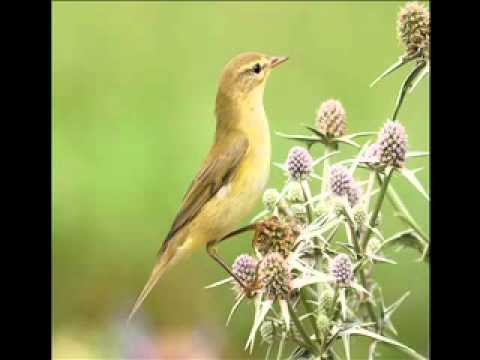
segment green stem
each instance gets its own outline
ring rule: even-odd
[[[306,206],[309,224],[313,223],[313,211],[311,201],[311,193],[310,188],[307,181],[305,180],[304,180],[300,182],[302,189],[304,197],[306,201]]]
[[[385,180],[382,184],[380,193],[374,208],[374,210],[369,222],[369,226],[370,225],[367,229],[363,238],[362,244],[363,252],[365,252],[372,232],[372,228],[376,226],[377,218],[383,203],[388,185],[392,176],[394,169],[392,168],[386,176],[385,174]]]
[[[321,194],[326,194],[327,190],[329,174],[330,170],[330,157],[328,156],[334,149],[330,145],[326,144],[324,154],[325,159],[323,161],[323,170],[321,188]],[[317,271],[321,271],[321,267],[320,254],[316,260],[315,268]],[[317,286],[317,299],[320,299],[322,287],[320,283]],[[319,301],[317,310],[319,314],[322,310]],[[317,237],[316,244],[319,248],[320,244],[320,241]]]
[[[290,302],[291,301],[287,301],[288,308],[291,316],[297,329],[298,329],[302,337],[305,342],[309,347],[309,351],[310,349],[315,355],[319,355],[319,350],[316,344],[315,345],[307,334],[296,314]]]
[[[334,294],[333,298],[332,303],[329,310],[328,311],[327,315],[330,319],[333,315],[333,314],[336,304],[339,294],[338,285],[335,285],[334,290]]]
[[[310,305],[306,300],[305,295],[305,291],[302,287],[302,289],[300,289],[300,297],[304,307],[305,307],[306,311],[312,315],[307,317],[310,319],[311,325],[315,334],[316,339],[320,341],[320,335],[314,318],[312,309]]]
[[[423,63],[418,64],[413,70],[407,77],[403,83],[401,87],[400,92],[398,96],[395,108],[392,116],[392,120],[395,121],[405,98],[407,92],[410,87],[412,86],[413,82],[418,75],[425,66],[426,66],[426,62],[421,62]]]
[[[373,304],[368,300],[367,299],[366,305],[369,316],[373,322],[377,323],[377,319],[375,311],[373,307]],[[359,272],[360,276],[360,279],[363,287],[368,290],[369,286],[365,274],[365,269],[361,269]]]
[[[333,150],[331,146],[329,145],[325,145],[325,150],[324,155],[325,159],[323,161],[323,166],[324,164],[323,171],[321,187],[321,194],[325,194],[327,190],[329,170],[330,166],[330,157],[327,156],[333,151]]]

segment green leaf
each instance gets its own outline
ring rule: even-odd
[[[342,340],[344,345],[344,349],[346,358],[346,360],[351,360],[350,349],[350,336],[349,334],[345,334],[343,335],[342,336]]]
[[[430,154],[429,152],[425,151],[411,151],[406,153],[406,158],[424,157],[429,156]]]
[[[414,173],[410,170],[406,168],[400,168],[399,170],[402,175],[414,186],[416,190],[422,194],[427,200],[427,201],[431,201],[428,195],[421,184],[416,177]]]
[[[370,344],[369,349],[369,355],[368,360],[375,360],[376,350],[376,346],[378,342],[378,341],[375,340]]]
[[[348,144],[353,146],[357,148],[360,148],[360,145],[352,140],[345,138],[336,138],[337,142],[340,142]]]
[[[337,139],[349,139],[349,140],[357,137],[368,136],[377,134],[377,132],[370,131],[366,131],[364,132],[360,132],[352,134],[342,136]]]
[[[424,249],[425,244],[423,240],[417,234],[413,229],[409,229],[400,232],[385,240],[380,247],[378,251],[385,249],[395,246],[401,245],[415,249],[422,253]]]
[[[395,340],[386,337],[366,329],[361,328],[353,328],[341,331],[341,334],[357,335],[369,337],[373,339],[393,346],[397,348],[405,353],[409,355],[413,358],[419,360],[426,360],[428,359],[409,347]]]
[[[227,319],[226,325],[228,328],[228,326],[233,315],[236,311],[238,307],[242,301],[245,297],[245,295],[240,295],[237,300],[233,306],[231,310]]]
[[[394,71],[400,68],[415,58],[405,56],[401,56],[398,60],[397,62],[396,62],[388,68],[370,84],[370,88],[372,87],[378,82]]]
[[[427,64],[422,70],[416,77],[414,81],[409,90],[409,93],[412,93],[413,91],[426,74],[428,74],[430,70],[430,66],[428,62],[427,63]]]
[[[322,156],[313,162],[313,166],[315,166],[327,159],[341,152],[339,151],[335,151],[326,154]]]
[[[276,136],[277,135],[281,137],[286,138],[291,140],[295,140],[307,143],[307,144],[311,144],[319,142],[322,142],[322,139],[319,138],[314,136],[298,135],[293,135],[285,134],[280,132],[276,132]]]

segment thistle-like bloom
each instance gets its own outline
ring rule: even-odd
[[[309,152],[305,148],[298,146],[294,146],[289,152],[287,160],[287,168],[291,179],[296,180],[304,180],[308,178],[312,172],[313,160]]]
[[[305,201],[303,190],[301,184],[295,181],[293,181],[288,183],[286,192],[285,197],[286,200],[291,203],[300,203]]]
[[[330,326],[330,319],[323,313],[321,313],[317,315],[316,324],[318,329],[320,333],[325,334],[329,330]]]
[[[242,254],[236,258],[232,266],[232,271],[247,287],[251,288],[255,285],[256,277],[256,272],[258,260],[251,256],[247,254]],[[234,289],[238,292],[243,294],[244,290],[235,280],[234,285]]]
[[[257,225],[255,236],[253,243],[256,249],[263,255],[264,255],[272,251],[282,254],[286,258],[294,248],[297,242],[300,231],[299,225],[295,219],[289,219],[288,222],[284,222],[274,215]]]
[[[357,204],[359,200],[361,195],[361,191],[359,185],[355,181],[347,168],[341,165],[333,165],[330,170],[329,182],[330,188],[331,193],[337,196],[341,197],[346,196],[351,207],[353,207]]]
[[[430,12],[425,6],[417,2],[409,2],[400,10],[397,27],[399,37],[408,54],[411,55],[421,51],[424,58],[429,59],[430,35]]]
[[[272,252],[265,256],[260,263],[258,267],[258,276],[256,288],[264,289],[267,298],[273,300],[278,299],[287,299],[290,293],[290,283],[291,277],[287,261],[280,253]]]
[[[328,137],[338,137],[343,136],[346,132],[346,114],[345,110],[342,105],[338,100],[331,99],[322,103],[317,111],[316,122],[317,129]]]
[[[319,307],[325,312],[329,310],[333,303],[334,297],[334,291],[330,285],[326,284],[321,284],[321,289],[320,296],[318,300],[319,304]]]
[[[270,210],[273,210],[280,198],[280,196],[279,192],[275,189],[271,188],[266,190],[263,195],[263,202],[266,208]]]
[[[387,121],[384,125],[383,129],[380,131],[377,143],[378,145],[378,151],[377,158],[381,165],[385,166],[389,165],[398,168],[402,167],[406,159],[407,147],[407,135],[404,127],[397,121]]]
[[[349,256],[345,254],[338,254],[333,260],[330,265],[330,274],[334,277],[336,284],[340,287],[349,287],[352,279],[353,279],[353,268],[351,260]]]
[[[362,228],[366,222],[367,220],[368,215],[366,211],[362,205],[356,205],[353,209],[353,217],[355,224],[358,228]]]

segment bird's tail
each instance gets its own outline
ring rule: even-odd
[[[160,257],[155,265],[149,278],[147,282],[142,291],[138,297],[130,313],[128,318],[127,323],[128,324],[140,307],[157,282],[160,278],[165,272],[167,268],[171,263],[172,257],[173,257],[168,250],[159,256]]]

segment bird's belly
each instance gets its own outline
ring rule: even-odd
[[[245,217],[249,215],[257,203],[262,194],[268,180],[270,167],[270,155],[268,151],[264,153],[260,156],[252,154],[246,159],[230,182],[221,188],[217,193],[204,207],[192,224],[189,238],[191,242],[190,246],[196,247],[202,245],[211,240],[219,239],[240,226]]]

